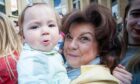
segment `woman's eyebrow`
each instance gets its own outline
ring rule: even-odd
[[[85,32],[80,35],[81,36],[87,34],[89,34],[93,36],[94,36],[93,33],[89,32]]]
[[[140,12],[140,9],[133,9],[129,12]]]

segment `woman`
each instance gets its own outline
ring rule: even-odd
[[[140,73],[140,71],[139,69],[137,72],[134,70],[133,69],[134,65],[135,66],[135,67],[136,68],[140,66],[136,66],[135,65],[138,65],[136,64],[140,62],[140,60],[138,59],[136,59],[136,56],[133,56],[137,53],[139,53],[140,49],[140,0],[129,0],[128,4],[125,9],[124,21],[124,25],[123,32],[122,31],[125,46],[124,46],[127,50],[125,56],[121,62],[121,64],[122,64],[127,67],[128,67],[128,71],[130,71],[133,75],[133,77],[132,84],[140,84],[140,81],[138,80],[138,76],[140,77],[140,74],[138,75],[135,74],[138,73]],[[122,79],[121,76],[120,79]],[[135,59],[135,62],[134,60]]]
[[[126,66],[127,66],[128,61],[129,61],[134,54],[135,53],[139,50],[140,50],[140,32],[139,34],[140,28],[140,1],[138,0],[129,0],[128,5],[126,6],[124,18],[124,27],[122,32],[124,41],[126,43],[123,43],[127,45],[123,47],[126,47],[127,50],[126,53],[124,60],[123,59],[121,63]]]
[[[116,36],[116,25],[115,20],[111,16],[111,12],[106,8],[102,6],[95,4],[91,4],[91,5],[87,7],[84,11],[78,11],[70,13],[63,19],[63,27],[62,29],[66,36],[65,35],[64,44],[64,55],[67,61],[68,77],[72,80],[72,84],[87,83],[99,83],[106,84],[104,83],[111,84],[118,84],[119,82],[116,78],[111,75],[112,71],[117,64],[120,58],[121,54],[120,44]]]

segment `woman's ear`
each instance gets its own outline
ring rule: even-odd
[[[126,17],[124,21],[125,21],[124,23],[126,26],[128,19],[128,17]]]

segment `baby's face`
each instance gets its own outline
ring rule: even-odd
[[[42,51],[48,51],[52,50],[57,43],[59,38],[59,30],[56,18],[54,11],[50,8],[44,5],[39,5],[38,7],[38,5],[27,9],[25,13],[23,25],[23,33],[25,42],[30,45],[33,49],[36,49]]]

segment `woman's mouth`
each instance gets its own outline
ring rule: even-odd
[[[138,34],[140,34],[140,29],[135,29],[135,32]]]
[[[67,53],[68,57],[70,57],[74,58],[79,57],[79,56],[72,54],[68,54]]]

